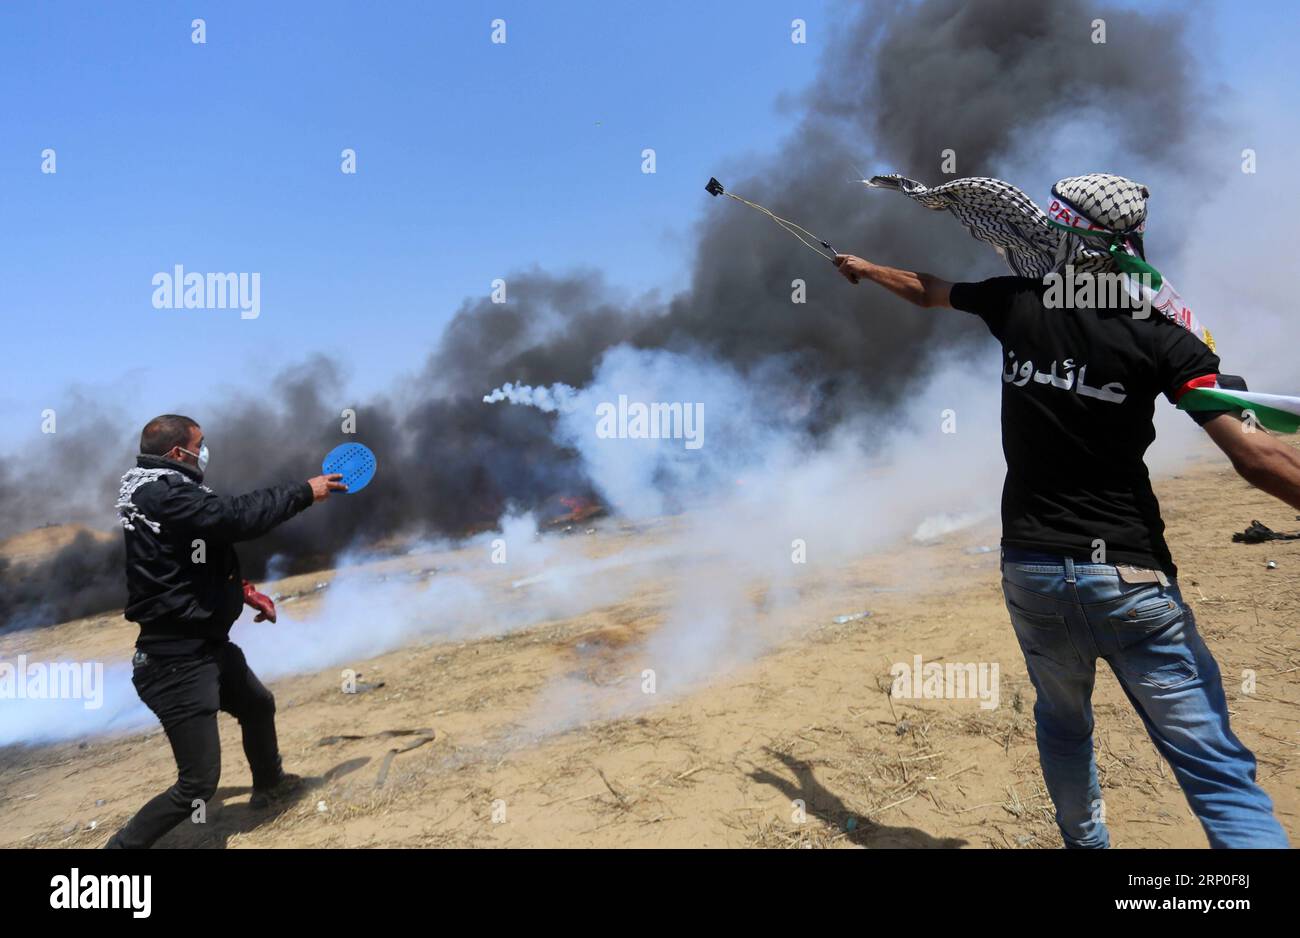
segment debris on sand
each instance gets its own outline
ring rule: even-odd
[[[339,574],[335,579],[345,578],[350,582],[359,579],[372,583],[386,583],[390,581],[409,582],[430,579],[439,573],[440,567],[426,567],[402,571],[379,573],[363,577],[353,574]],[[271,600],[277,604],[287,604],[322,591],[330,587],[334,580],[329,581],[319,581],[310,587],[291,592],[282,591],[271,594]]]
[[[863,610],[859,612],[837,616],[832,620],[836,624],[843,624],[867,618],[872,616],[872,612]]]
[[[415,569],[402,572],[382,573],[370,578],[371,582],[384,583],[393,580],[427,579],[437,574],[439,568],[434,567]]]
[[[1253,544],[1274,540],[1293,540],[1300,539],[1300,532],[1292,533],[1282,533],[1274,531],[1257,520],[1253,520],[1245,531],[1234,533],[1232,537],[1233,542]]]
[[[422,741],[417,744],[422,745],[426,742],[431,741],[437,736],[433,728],[422,728],[404,729],[391,729],[369,734],[344,734],[324,737],[318,741],[318,746],[331,746],[343,742],[355,741],[373,738],[381,739],[399,737],[420,737]]]

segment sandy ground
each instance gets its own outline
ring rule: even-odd
[[[310,780],[303,796],[283,809],[255,814],[247,808],[250,780],[235,721],[221,715],[224,775],[205,825],[183,824],[160,843],[172,847],[552,846],[653,847],[833,846],[1046,848],[1060,846],[1034,748],[1031,687],[1002,604],[996,554],[971,552],[996,541],[996,526],[962,531],[934,545],[909,544],[820,575],[755,629],[779,639],[762,653],[684,694],[647,696],[642,690],[642,639],[659,625],[674,591],[670,573],[607,605],[497,638],[416,645],[368,660],[341,663],[361,673],[362,692],[342,693],[339,667],[273,682],[285,765]],[[1230,537],[1256,517],[1276,530],[1296,530],[1295,512],[1248,487],[1218,460],[1203,458],[1158,485],[1184,594],[1222,668],[1235,731],[1258,756],[1260,777],[1293,841],[1300,835],[1297,754],[1300,725],[1300,656],[1295,638],[1300,542],[1234,545]],[[96,846],[175,776],[166,738],[156,729],[140,734],[0,751],[0,844],[4,846]],[[1095,699],[1098,759],[1113,842],[1119,847],[1202,847],[1206,839],[1107,667],[1100,668]],[[998,663],[1000,706],[986,710],[975,699],[890,699],[890,666],[919,654],[924,661]],[[0,639],[0,656],[128,658],[135,630],[121,619],[102,617]],[[607,519],[582,547],[598,557],[652,546],[672,524],[637,530]],[[566,728],[546,721],[559,689],[594,692],[592,711]],[[388,565],[420,569],[449,559],[415,556]],[[314,577],[266,586],[286,592],[309,588]],[[1257,673],[1255,693],[1242,692],[1242,672]],[[873,615],[837,625],[834,617],[860,610]],[[311,616],[310,596],[294,612]]]

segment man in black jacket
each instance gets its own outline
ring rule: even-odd
[[[252,807],[264,807],[292,791],[301,780],[282,771],[276,735],[274,696],[261,684],[228,634],[245,603],[260,611],[255,621],[275,620],[274,604],[242,577],[233,544],[261,536],[333,492],[345,490],[338,474],[318,476],[306,482],[283,484],[235,497],[220,497],[202,483],[208,455],[202,428],[188,416],[164,415],[149,421],[142,434],[137,466],[123,476],[117,507],[125,535],[128,596],[125,618],[140,624],[132,680],[142,701],[158,716],[171,744],[178,768],[177,782],[145,805],[106,845],[111,848],[146,848],[213,798],[219,781],[221,754],[216,711],[227,711],[241,723],[244,751],[253,773]]]

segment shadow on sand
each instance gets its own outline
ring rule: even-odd
[[[936,838],[916,828],[904,827],[892,827],[864,818],[856,812],[849,810],[841,798],[824,787],[816,777],[812,765],[787,754],[766,749],[769,754],[783,763],[795,777],[793,781],[764,769],[757,769],[749,774],[755,781],[772,786],[783,793],[789,800],[803,799],[808,815],[817,818],[837,830],[845,833],[847,838],[856,845],[872,848],[955,848],[967,845],[968,841],[958,838]],[[857,819],[853,830],[846,830],[850,819]]]

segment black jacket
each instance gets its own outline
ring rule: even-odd
[[[125,617],[141,626],[137,647],[158,654],[188,653],[200,648],[204,640],[224,640],[243,607],[242,576],[233,544],[259,537],[313,504],[313,494],[308,482],[284,484],[233,497],[222,497],[200,486],[202,475],[192,466],[142,454],[136,462],[139,468],[168,469],[184,475],[167,474],[139,486],[130,496],[132,529],[124,530],[128,595]],[[194,541],[202,541],[203,563],[194,561],[199,546]]]

